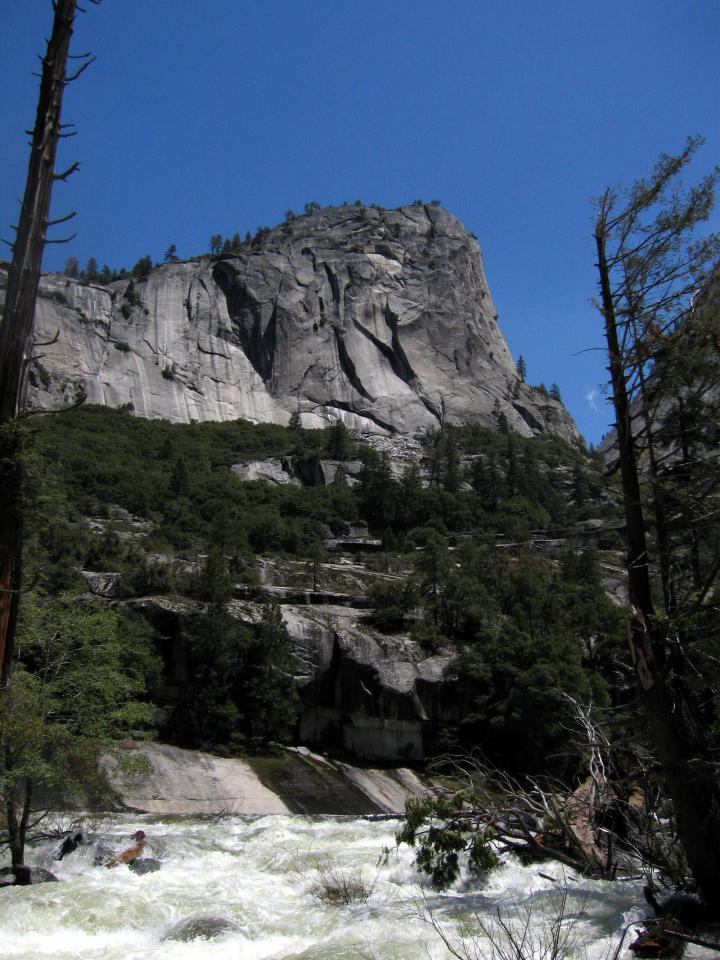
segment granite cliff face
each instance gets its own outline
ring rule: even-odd
[[[270,588],[261,595],[279,601],[296,660],[296,682],[299,694],[297,734],[299,742],[323,750],[331,750],[358,761],[377,761],[385,763],[418,763],[437,751],[437,738],[442,725],[457,724],[471,705],[463,700],[455,686],[444,679],[444,672],[454,654],[449,650],[431,656],[406,635],[380,634],[367,623],[365,607],[326,602],[327,597],[307,592],[303,603]],[[155,691],[156,701],[172,711],[193,682],[187,667],[187,619],[196,609],[191,601],[155,595],[129,602],[133,609],[145,616],[162,637],[165,663],[165,686]],[[262,602],[247,599],[230,601],[229,610],[238,621],[252,628],[262,617]]]
[[[410,206],[391,211],[372,207],[345,206],[320,210],[291,220],[249,242],[237,253],[161,265],[143,279],[117,281],[106,287],[45,274],[37,306],[35,336],[39,344],[28,374],[30,405],[58,408],[84,394],[88,402],[132,409],[136,415],[180,422],[242,418],[284,424],[299,409],[304,427],[322,427],[340,417],[349,428],[374,433],[409,433],[449,422],[477,422],[494,427],[501,409],[511,428],[524,435],[551,433],[578,444],[576,425],[561,405],[521,382],[497,321],[477,242],[451,214],[435,206]]]

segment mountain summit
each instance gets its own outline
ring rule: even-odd
[[[502,413],[510,428],[524,435],[553,434],[575,444],[581,442],[575,425],[560,402],[522,382],[499,327],[477,241],[454,216],[438,206],[417,204],[392,210],[355,205],[325,208],[295,217],[241,245],[239,251],[160,265],[141,277],[119,280],[105,286],[51,274],[42,277],[36,314],[35,338],[39,346],[29,371],[29,403],[36,407],[58,408],[84,394],[88,402],[130,409],[138,416],[181,422],[243,418],[285,424],[298,412],[303,427],[322,427],[339,418],[351,429],[377,433],[410,433],[450,422],[497,426]]]

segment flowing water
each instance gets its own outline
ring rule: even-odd
[[[260,960],[421,960],[438,960],[452,955],[427,921],[428,910],[450,938],[457,936],[459,924],[511,903],[533,907],[531,922],[539,931],[543,916],[553,910],[559,889],[569,888],[563,924],[572,926],[590,960],[599,960],[612,953],[624,924],[645,915],[640,883],[605,883],[582,880],[553,865],[524,867],[510,861],[484,880],[465,880],[441,895],[420,885],[407,847],[383,857],[383,847],[393,848],[396,823],[348,818],[310,818],[293,816],[231,817],[219,821],[121,816],[93,823],[89,841],[58,863],[52,859],[59,841],[28,849],[27,862],[50,869],[62,882],[0,889],[0,957],[64,960]],[[130,834],[140,827],[148,833],[146,855],[163,861],[160,871],[137,876],[124,865],[111,870],[95,865],[100,837],[104,848],[116,853],[131,845]],[[231,920],[237,927],[215,940],[164,940],[174,924],[198,914]],[[360,897],[349,903],[326,903],[317,895],[339,885]],[[468,941],[463,956],[484,956],[481,940],[476,949]]]

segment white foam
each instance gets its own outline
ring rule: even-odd
[[[162,860],[162,870],[138,877],[123,865],[111,871],[93,865],[94,847],[87,843],[58,863],[52,857],[58,842],[27,850],[27,861],[55,872],[61,883],[4,889],[0,898],[0,956],[9,960],[147,960],[251,960],[294,958],[332,960],[373,955],[384,960],[416,960],[449,956],[436,933],[417,917],[428,904],[450,935],[456,928],[456,916],[466,917],[513,903],[534,902],[533,922],[542,923],[542,908],[552,908],[552,891],[569,887],[568,923],[574,918],[591,959],[600,960],[617,941],[623,925],[641,913],[641,890],[634,884],[588,882],[554,865],[525,867],[511,861],[483,880],[465,876],[448,892],[437,894],[414,871],[411,849],[393,850],[395,823],[339,818],[313,818],[276,815],[253,818],[230,817],[215,824],[207,820],[123,816],[103,820],[104,835],[94,837],[111,850],[120,851],[140,825],[148,836],[147,855]],[[216,941],[176,942],[161,939],[173,924],[198,913],[231,919],[239,929]],[[370,893],[366,901],[339,906],[323,903],[313,894],[318,883],[332,873],[360,879]],[[386,846],[392,850],[386,861],[381,854]]]

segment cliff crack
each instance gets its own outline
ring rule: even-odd
[[[327,263],[322,263],[331,288],[334,302],[338,307],[340,304],[340,291],[338,278]]]
[[[388,360],[395,375],[405,383],[410,384],[416,381],[417,377],[409,362],[401,345],[398,334],[398,318],[386,304],[385,313],[385,318],[387,325],[391,332],[391,345],[388,345],[357,320],[353,321],[355,326],[378,350]]]
[[[218,263],[213,270],[213,276],[226,300],[227,312],[238,340],[250,363],[261,378],[267,383],[272,379],[276,345],[277,329],[277,296],[273,299],[272,314],[263,328],[263,306],[236,275],[231,274]]]
[[[365,410],[357,410],[352,403],[334,400],[329,400],[318,406],[321,409],[333,408],[351,413],[360,418],[371,422],[392,434],[398,433],[397,428],[390,422],[384,420],[373,411]]]
[[[335,329],[335,335],[339,358],[342,369],[353,387],[365,398],[373,402],[376,398],[370,395],[364,387],[356,371],[355,366],[347,351],[344,341],[344,337],[342,331]]]
[[[214,350],[210,349],[205,349],[202,345],[199,339],[196,343],[198,352],[208,356],[216,356],[226,360],[230,358],[227,353]]]

